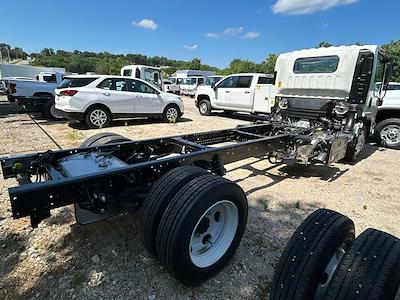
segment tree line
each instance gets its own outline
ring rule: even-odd
[[[19,47],[13,48],[9,45],[4,43],[0,43],[0,50],[4,59],[10,53],[11,59],[25,59],[29,56],[33,59],[30,65],[66,68],[69,72],[78,73],[94,72],[98,74],[119,74],[122,67],[131,64],[138,64],[154,66],[164,66],[163,71],[168,75],[170,75],[179,69],[206,70],[214,71],[218,74],[225,75],[236,73],[253,72],[265,73],[269,74],[273,73],[277,57],[277,55],[272,53],[267,55],[266,59],[260,63],[256,63],[248,60],[244,60],[237,58],[233,59],[229,65],[225,68],[221,69],[202,63],[200,59],[196,58],[189,61],[176,60],[167,58],[162,56],[154,56],[152,57],[141,54],[112,54],[108,52],[102,52],[98,53],[94,52],[74,50],[74,51],[55,50],[51,48],[44,48],[38,53],[32,53],[29,55]],[[400,81],[400,39],[386,44],[382,46],[385,50],[394,60],[394,72],[392,78],[393,81]],[[316,46],[319,47],[328,47],[333,45],[328,42],[323,41]],[[362,43],[354,43],[357,45],[362,45]]]

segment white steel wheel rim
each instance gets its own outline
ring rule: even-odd
[[[50,108],[50,112],[53,117],[57,119],[62,119],[63,117],[58,111],[55,107],[55,104],[53,104]]]
[[[201,113],[205,114],[206,113],[208,108],[206,102],[205,104],[204,102],[200,104],[200,109]]]
[[[176,108],[170,107],[172,108],[169,108],[166,112],[166,116],[167,120],[171,121],[175,121],[178,117],[178,112]]]
[[[189,245],[189,249],[190,258],[193,264],[200,268],[205,268],[214,264],[226,253],[235,237],[239,222],[239,216],[237,207],[230,201],[224,200],[216,203],[209,208],[207,210],[199,219],[192,233]]]
[[[384,140],[387,145],[398,145],[396,144],[400,143],[400,126],[392,124],[393,125],[388,125],[383,128],[380,133],[380,136],[382,140]]]
[[[89,117],[90,117],[90,121],[95,125],[99,127],[105,124],[107,120],[107,114],[102,110],[97,109],[92,112],[91,113]]]

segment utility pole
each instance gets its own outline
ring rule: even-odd
[[[10,52],[9,49],[10,51],[9,47],[7,47],[8,57],[9,64],[11,61],[10,56]]]
[[[2,63],[3,62],[2,51],[2,47],[0,47],[0,62]]]

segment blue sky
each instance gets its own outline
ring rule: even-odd
[[[56,1],[47,0],[39,1],[7,1],[7,5],[2,6],[0,41],[22,48],[30,52],[39,50],[45,47],[68,50],[107,51],[113,53],[140,53],[151,56],[156,55],[177,59],[189,60],[198,56],[204,63],[225,68],[233,58],[249,59],[258,62],[264,60],[268,53],[280,53],[293,50],[314,47],[321,41],[328,41],[334,44],[348,44],[354,42],[381,44],[400,38],[400,27],[399,22],[400,0],[257,0],[235,1],[222,0],[182,1],[173,0],[133,1],[86,1],[82,0]]]

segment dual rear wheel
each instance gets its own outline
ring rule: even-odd
[[[200,168],[191,166],[183,166],[174,169],[162,176],[152,187],[145,201],[141,211],[140,222],[141,237],[146,248],[164,264],[170,273],[177,277],[180,281],[187,285],[196,285],[206,280],[220,271],[232,257],[240,243],[247,223],[247,199],[242,189],[236,184],[226,179],[212,174]]]

